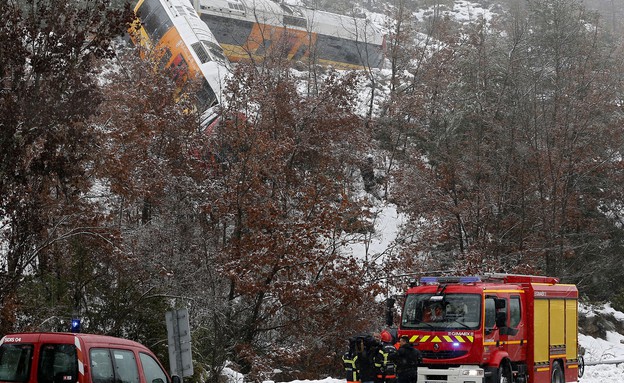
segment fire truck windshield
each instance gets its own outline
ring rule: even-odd
[[[442,295],[430,294],[409,294],[406,299],[403,310],[401,327],[405,329],[419,329],[426,330],[437,329],[441,330],[462,329],[479,329],[481,320],[481,296],[478,294],[451,294]]]

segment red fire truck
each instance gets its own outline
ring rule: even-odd
[[[418,383],[553,383],[576,382],[582,367],[578,354],[578,289],[573,285],[559,283],[557,278],[537,276],[506,274],[489,274],[482,277],[423,277],[407,291],[398,330],[398,336],[406,335],[423,354],[423,365],[418,372]]]
[[[17,333],[6,335],[0,339],[0,383],[174,383],[181,383],[181,379],[177,376],[170,378],[154,354],[146,347],[134,341],[107,336],[77,333]]]

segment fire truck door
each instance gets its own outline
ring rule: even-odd
[[[519,296],[503,297],[504,303],[504,308],[500,308],[500,313],[505,313],[503,322],[501,314],[501,322],[497,324],[500,334],[500,340],[504,345],[503,349],[507,352],[512,361],[524,360],[526,356],[526,333],[523,320],[521,320],[522,316],[522,310],[521,301]]]

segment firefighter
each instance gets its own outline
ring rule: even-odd
[[[393,339],[392,335],[386,329],[380,333],[381,346],[375,358],[375,366],[377,370],[377,376],[376,383],[394,383],[396,379],[396,369],[395,362],[397,351],[392,341]]]
[[[358,354],[358,367],[360,378],[362,383],[374,383],[377,376],[377,371],[374,360],[381,347],[381,342],[370,335],[361,340],[362,347],[358,348],[362,351]]]
[[[422,361],[422,357],[420,352],[418,349],[414,348],[411,342],[409,342],[409,337],[405,335],[402,335],[399,340],[400,346],[397,352],[396,359],[396,365],[397,383],[417,383],[417,367]]]
[[[349,350],[342,356],[347,381],[351,382],[374,383],[376,376],[374,361],[374,357],[378,352],[381,347],[381,343],[370,335],[360,335],[350,338],[349,343]]]
[[[443,309],[441,305],[442,304],[437,303],[439,304],[435,304],[432,309],[432,321],[436,322],[438,321],[442,321],[443,319]]]
[[[354,383],[359,381],[359,378],[357,364],[358,356],[349,350],[343,354],[342,358],[343,362],[343,366],[345,370],[346,379],[347,383]]]

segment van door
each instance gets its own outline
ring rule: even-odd
[[[73,344],[42,344],[39,353],[39,359],[37,373],[37,383],[76,383],[78,380],[78,368],[76,346]]]

